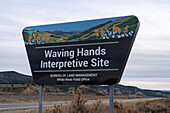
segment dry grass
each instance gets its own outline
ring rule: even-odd
[[[114,102],[114,108],[115,112],[113,113],[170,113],[170,99],[162,99],[158,100],[145,101],[139,102],[124,102],[122,103],[118,102]],[[73,103],[70,104],[72,105],[54,105],[54,107],[49,107],[43,108],[43,113],[109,113],[109,104],[107,103],[101,103],[101,101],[97,101],[96,103],[92,104],[84,104],[86,105],[80,104],[80,103],[76,105]],[[34,109],[15,110],[4,111],[4,112],[1,111],[1,113],[34,113],[38,113],[38,108],[34,108]]]
[[[77,89],[77,94],[75,94],[74,98],[71,103],[71,105],[64,106],[60,105],[54,105],[54,109],[52,110],[46,110],[46,112],[51,113],[99,113],[103,112],[101,113],[106,113],[108,110],[108,105],[106,105],[102,103],[100,102],[102,101],[97,101],[96,103],[92,104],[86,104],[87,100],[82,96],[82,92],[78,87]]]
[[[74,96],[70,105],[54,105],[54,107],[49,107],[43,108],[43,113],[109,113],[109,104],[107,103],[103,103],[99,100],[96,100],[96,103],[90,104],[87,103],[88,100],[82,95],[82,89],[81,91],[78,87],[75,93],[74,89],[72,92]],[[153,100],[132,102],[114,102],[114,107],[115,113],[170,113],[170,98],[166,98],[166,99]],[[2,112],[0,113],[38,113],[38,108],[34,109],[16,110],[10,110]]]
[[[137,102],[123,102],[125,103],[119,102],[114,102],[114,107],[115,113],[170,113],[170,99],[166,98],[168,99],[152,100]],[[105,103],[101,103],[101,101],[96,101],[96,103],[90,104],[86,104],[87,100],[86,101],[82,95],[82,91],[78,88],[77,90],[77,94],[75,94],[74,98],[71,104],[72,105],[64,105],[66,106],[60,105],[54,105],[54,108],[52,109],[47,109],[46,108],[45,113],[109,113],[109,104]]]
[[[39,86],[30,84],[24,85],[21,84],[17,85],[11,85],[7,84],[9,85],[3,85],[3,88],[1,85],[0,92],[0,102],[1,104],[10,103],[34,103],[39,102]],[[64,91],[60,91],[60,89],[59,88],[46,86],[45,88],[44,86],[43,101],[45,102],[49,102],[64,101],[68,101],[70,100],[75,96],[69,92]],[[82,94],[88,99],[96,99],[101,98],[103,99],[108,97],[109,96],[104,96],[94,95],[92,98],[91,94]]]
[[[152,113],[170,113],[170,97],[169,99],[165,99],[157,100],[147,101],[144,103],[140,102],[136,104],[137,107],[139,111],[143,112]]]

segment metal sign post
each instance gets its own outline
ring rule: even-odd
[[[40,85],[39,96],[39,113],[42,113],[43,101],[43,85]]]
[[[114,85],[110,85],[109,88],[109,113],[114,113]]]

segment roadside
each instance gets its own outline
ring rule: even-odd
[[[154,112],[170,113],[170,98],[162,98],[164,99],[158,98],[149,98],[147,101],[147,97],[146,99],[124,99],[118,100],[114,102],[114,108],[116,113],[130,113],[134,112],[137,113]],[[97,109],[97,112],[94,113],[108,113],[109,111],[108,112],[109,105],[107,101],[105,100],[99,101],[95,100],[97,101],[92,100],[94,101],[86,102],[86,103],[83,107],[82,104],[78,106],[85,111],[90,110],[91,113],[94,109]],[[61,113],[65,113],[69,111],[69,110],[73,111],[77,108],[74,108],[74,104],[72,103],[66,103],[69,105],[64,105],[64,103],[60,104],[55,104],[55,105],[48,107],[50,106],[43,107],[43,113],[59,113],[56,111],[61,111]],[[1,111],[1,113],[33,113],[38,112],[38,108],[32,108],[28,109],[12,110],[9,110]]]
[[[25,109],[38,108],[39,103],[11,103],[7,104],[0,104],[0,111],[5,110],[21,109]],[[140,99],[115,99],[115,102],[126,103],[128,103],[133,102],[131,103],[137,102],[148,101],[155,100],[159,100],[163,98],[142,98]],[[58,101],[56,102],[45,102],[43,103],[43,107],[50,107],[55,105],[59,106],[60,105],[69,105],[73,102],[71,101]],[[93,104],[100,101],[102,103],[109,103],[109,100],[107,99],[101,100],[101,99],[99,100],[87,100],[89,101],[84,100],[85,102],[85,104]]]

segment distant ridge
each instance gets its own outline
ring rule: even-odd
[[[19,72],[11,71],[3,71],[5,72],[0,72],[0,84],[16,84],[29,83],[33,83],[33,79],[32,76],[30,76],[18,73]]]
[[[155,90],[141,89],[137,87],[133,86],[126,86],[118,84],[119,85],[115,85],[114,90],[114,94],[115,96],[130,97],[170,97],[170,92],[166,90],[163,91],[159,90]],[[4,90],[9,86],[13,87],[9,84],[18,84],[33,83],[33,79],[32,76],[30,76],[13,71],[3,71],[5,72],[0,72],[0,84],[5,84],[7,85],[1,86],[2,90],[4,86]],[[56,88],[61,90],[59,92],[57,91],[56,93],[61,93],[66,94],[70,91],[69,90],[74,88],[76,89],[78,87],[83,90],[83,93],[87,94],[96,95],[100,95],[102,96],[109,95],[109,88],[108,86],[90,85],[84,86],[86,85],[80,85],[82,86],[76,85],[60,85],[56,85],[55,89]],[[13,88],[10,90],[13,91]],[[49,85],[48,87],[45,87],[48,89]]]
[[[160,90],[155,90],[141,89],[137,87],[133,86],[126,86],[118,84],[114,86],[114,94],[115,96],[128,97],[170,97],[170,92],[164,92]],[[109,95],[109,86],[104,86],[94,85],[90,85],[86,86],[83,85],[79,88],[83,89],[83,92],[89,94],[93,94],[105,96],[103,95]],[[62,91],[67,92],[69,89],[74,87],[75,88],[79,87],[80,86],[67,86],[57,85],[58,88],[62,89]]]
[[[170,94],[170,90],[162,90],[162,92],[169,92]]]

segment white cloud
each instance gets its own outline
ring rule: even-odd
[[[170,81],[169,83],[170,79],[170,78],[163,78],[159,77],[161,78],[122,78],[121,82],[120,83],[120,84],[127,85],[136,86],[140,88],[148,89],[163,90],[170,90]]]

